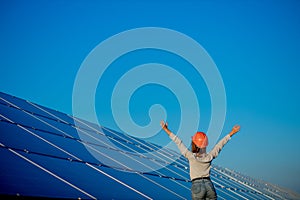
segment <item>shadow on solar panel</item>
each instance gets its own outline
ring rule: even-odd
[[[119,133],[115,131],[65,114],[9,95],[4,93],[0,93],[0,154],[1,158],[0,177],[0,196],[7,198],[59,198],[82,199],[191,199],[188,163],[183,157],[175,160],[177,153],[171,150],[162,150],[159,146],[128,135]],[[215,185],[218,195],[218,199],[285,199],[290,198],[289,194],[277,187],[251,178],[230,170],[218,166],[214,166],[211,173],[211,178]]]

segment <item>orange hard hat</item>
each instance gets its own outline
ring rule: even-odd
[[[203,132],[196,132],[192,138],[192,140],[197,147],[202,148],[207,147],[208,145],[208,140],[207,135]]]

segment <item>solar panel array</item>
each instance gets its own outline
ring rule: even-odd
[[[0,171],[0,196],[61,198],[84,199],[191,199],[188,163],[186,159],[182,157],[176,160],[177,153],[169,149],[160,152],[161,147],[137,138],[111,130],[72,116],[62,113],[10,95],[0,92],[0,156],[1,160]],[[286,199],[286,194],[269,185],[242,175],[236,172],[213,165],[211,173],[211,178],[216,188],[218,199]],[[133,167],[129,166],[125,159],[130,160],[133,165],[140,165],[149,169],[140,171]],[[167,166],[153,171],[151,166]],[[107,139],[120,148],[115,148],[107,143]],[[99,155],[100,160],[91,155],[91,151]],[[110,161],[110,165],[100,161],[104,159]],[[84,133],[85,137],[79,137],[79,132]],[[117,159],[116,155],[123,155],[122,159]]]

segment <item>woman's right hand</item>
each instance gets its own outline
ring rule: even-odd
[[[231,133],[230,131],[230,136],[234,135],[236,133],[240,130],[240,126],[239,125],[235,125],[232,129]]]

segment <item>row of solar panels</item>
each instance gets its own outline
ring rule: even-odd
[[[73,198],[90,199],[191,199],[190,191],[191,183],[189,179],[188,162],[182,157],[177,158],[179,154],[169,149],[163,149],[159,146],[125,134],[118,133],[114,131],[65,114],[0,92],[0,156],[1,160],[0,175],[0,195],[28,197]],[[282,194],[265,186],[258,185],[253,181],[246,182],[243,176],[231,171],[216,166],[212,169],[211,178],[215,185],[219,199],[284,199]]]

